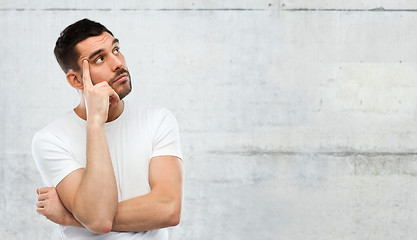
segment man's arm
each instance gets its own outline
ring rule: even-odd
[[[151,189],[150,193],[145,195],[133,198],[119,203],[116,215],[113,224],[113,231],[128,231],[135,232],[144,231],[174,226],[179,224],[181,211],[182,199],[182,184],[183,180],[182,167],[182,160],[173,156],[159,156],[151,159],[149,170],[149,181]]]
[[[56,189],[62,202],[65,206],[81,224],[92,232],[100,234],[109,232],[111,230],[114,217],[116,213],[118,200],[116,183],[105,134],[104,125],[107,120],[110,101],[109,98],[118,99],[117,95],[107,82],[102,82],[93,86],[90,76],[88,63],[85,59],[83,62],[83,71],[84,95],[87,112],[87,139],[86,154],[87,160],[86,169],[78,169],[68,175],[57,185]]]
[[[138,232],[173,226],[179,224],[181,210],[183,177],[182,170],[182,162],[179,158],[171,156],[152,157],[149,169],[149,180],[151,187],[151,192],[145,195],[126,200],[119,203],[114,221],[112,230],[117,231],[123,231]],[[45,215],[48,219],[58,224],[65,225],[82,227],[70,213],[63,210],[59,210],[59,206],[63,207],[52,188],[42,188],[41,191],[49,192],[49,197],[42,193],[38,197],[38,203],[45,201],[49,201],[43,208],[36,210],[41,214]],[[58,209],[53,212],[49,209]]]

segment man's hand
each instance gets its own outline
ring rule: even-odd
[[[120,101],[118,94],[112,89],[108,83],[104,81],[93,85],[90,75],[89,64],[87,60],[83,60],[83,76],[84,96],[86,105],[87,113],[87,121],[93,121],[94,123],[103,124],[107,121],[108,117],[109,106],[110,104],[115,105]]]
[[[60,200],[55,188],[51,187],[44,187],[44,188],[37,189],[38,198],[37,196],[38,201],[36,205],[37,207],[36,211],[40,214],[44,215],[46,218],[55,223],[66,226],[70,225],[74,225],[74,221],[76,221],[72,214],[67,210]]]

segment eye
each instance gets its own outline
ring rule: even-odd
[[[115,48],[113,51],[114,54],[118,54],[120,52],[119,48]]]
[[[98,56],[100,57],[96,58],[95,63],[99,63],[103,61],[104,58],[102,56]]]

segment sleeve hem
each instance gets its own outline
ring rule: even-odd
[[[152,157],[167,156],[173,156],[179,158],[183,163],[184,161],[182,155],[183,154],[177,153],[168,152],[164,152],[160,151],[162,152],[158,152],[151,155],[150,159],[154,158]]]
[[[72,167],[66,169],[65,171],[54,178],[52,182],[55,188],[66,176],[67,176],[76,170],[83,168],[82,166],[74,164],[74,166],[70,166]]]

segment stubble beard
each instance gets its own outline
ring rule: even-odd
[[[120,100],[121,100],[125,97],[131,92],[132,88],[131,82],[131,78],[130,74],[128,70],[122,68],[116,72],[115,77],[113,78],[109,81],[111,84],[110,86],[112,87],[118,95]],[[128,89],[123,89],[123,91],[121,92],[117,92],[116,89],[113,88],[113,85],[114,81],[122,74],[123,74],[126,73],[127,75],[127,83],[125,82],[120,84],[123,85],[128,84]]]

